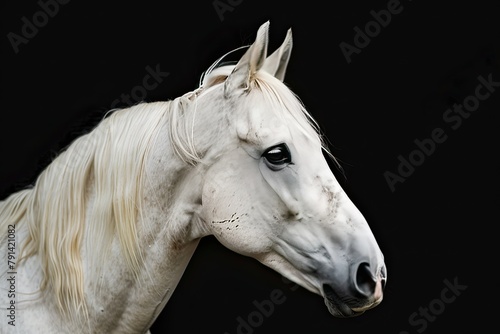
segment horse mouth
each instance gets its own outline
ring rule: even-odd
[[[356,310],[356,308],[352,308],[347,305],[330,286],[325,284],[323,287],[325,303],[329,311],[333,316],[341,318],[355,317],[364,313],[364,310]]]

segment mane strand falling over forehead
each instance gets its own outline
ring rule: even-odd
[[[249,99],[264,99],[271,107],[269,111],[275,113],[275,115],[286,122],[290,122],[291,119],[303,134],[312,139],[316,139],[320,141],[323,150],[339,169],[342,173],[342,168],[335,157],[331,152],[319,125],[313,117],[308,111],[300,98],[284,83],[277,79],[272,75],[263,70],[256,72],[249,84],[247,91]],[[209,79],[207,81],[212,80],[217,83],[224,80],[219,74],[219,79],[215,78]]]
[[[287,86],[269,74],[263,71],[259,71],[250,83],[249,92],[250,96],[256,92],[256,91],[273,107],[269,109],[282,119],[286,120],[292,118],[294,122],[303,133],[310,138],[314,138],[321,134],[319,126],[307,110],[297,95],[292,92]]]

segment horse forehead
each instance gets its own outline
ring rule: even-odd
[[[246,142],[258,144],[269,145],[274,141],[287,141],[291,136],[290,122],[276,112],[272,110],[270,106],[262,105],[257,105],[249,106],[245,116],[241,118],[237,121],[237,132],[240,139]]]

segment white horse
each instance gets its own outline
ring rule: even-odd
[[[0,203],[0,276],[1,333],[146,333],[171,296],[201,238],[212,234],[226,247],[240,254],[254,258],[299,285],[323,297],[332,316],[347,317],[358,315],[380,303],[387,275],[382,254],[365,219],[341,188],[323,155],[325,148],[316,124],[295,95],[282,83],[293,42],[290,29],[280,48],[267,58],[268,21],[258,29],[256,39],[236,65],[213,66],[205,73],[199,88],[171,101],[140,104],[112,112],[94,130],[76,140],[41,173],[32,187],[13,194]]]

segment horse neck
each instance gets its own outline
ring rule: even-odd
[[[138,241],[140,252],[140,267],[135,278],[127,269],[122,250],[116,235],[113,241],[111,252],[104,266],[103,277],[99,286],[93,283],[91,260],[86,259],[86,272],[89,277],[85,277],[87,284],[89,309],[94,310],[96,324],[109,321],[111,312],[121,313],[121,326],[139,331],[149,327],[163,308],[171,296],[197,246],[199,239],[205,233],[197,229],[198,211],[201,205],[201,169],[186,164],[172,150],[169,135],[170,123],[164,122],[159,130],[157,138],[146,163],[145,179],[142,194],[142,209],[138,216],[137,227]],[[95,189],[90,189],[90,208],[92,204],[92,193]],[[85,242],[86,247],[91,247],[92,243]]]

